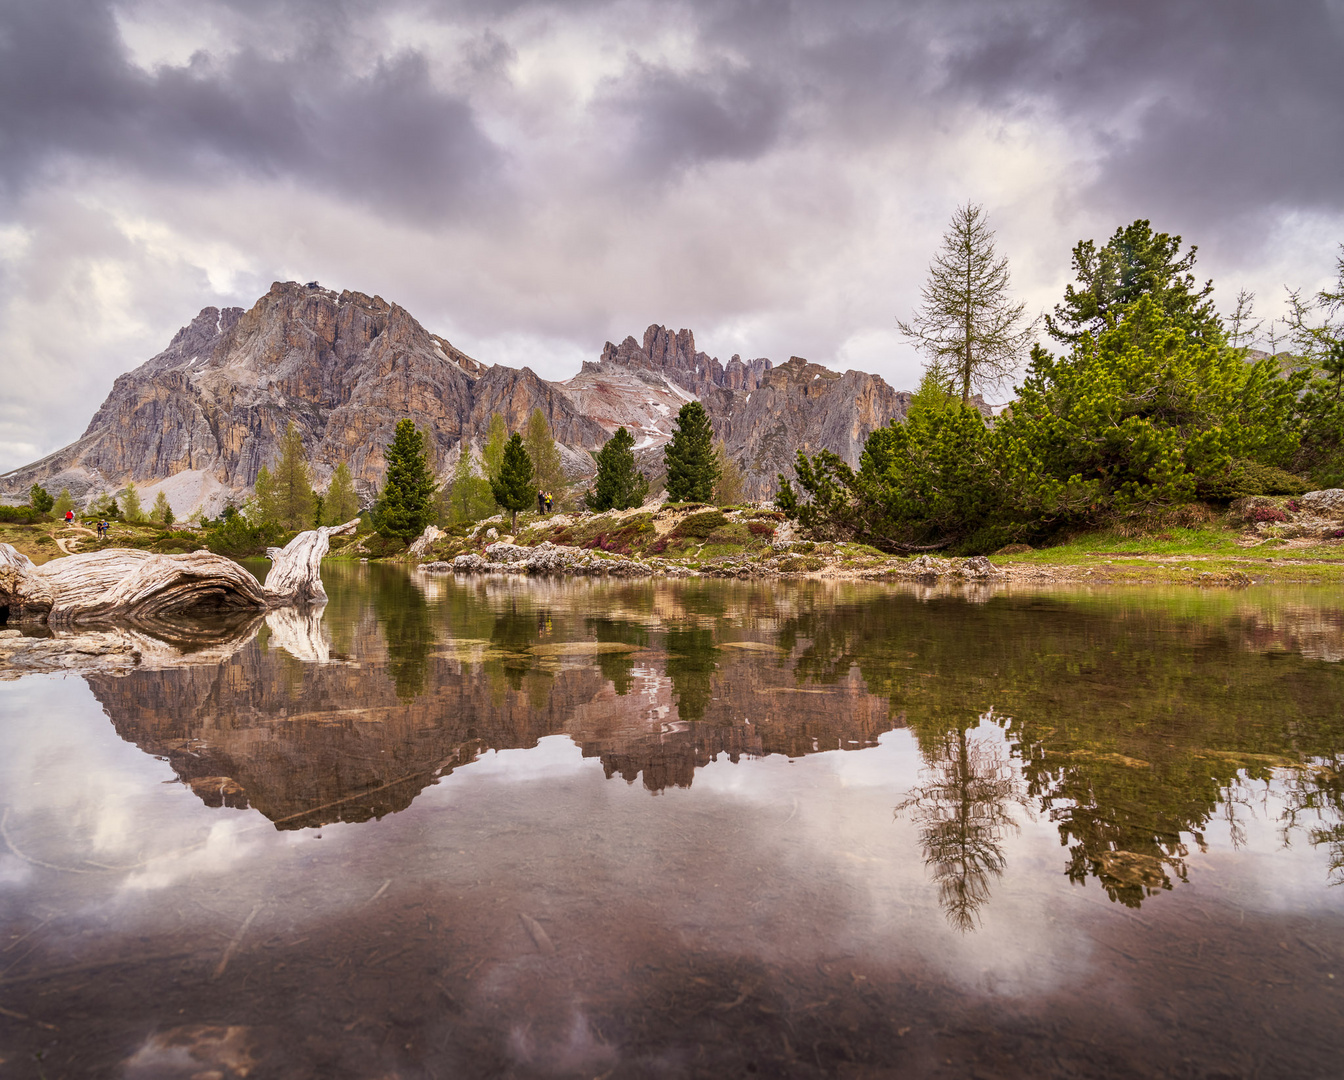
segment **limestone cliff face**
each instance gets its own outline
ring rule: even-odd
[[[216,511],[226,498],[249,491],[261,467],[277,460],[279,439],[291,421],[299,426],[319,485],[344,461],[366,494],[382,480],[383,450],[400,418],[409,417],[430,434],[436,460],[444,469],[464,438],[483,438],[492,411],[502,412],[512,428],[519,428],[534,406],[543,408],[561,441],[582,449],[599,447],[607,432],[577,412],[563,394],[528,369],[488,368],[426,331],[406,310],[379,297],[278,282],[251,310],[207,308],[179,333],[165,351],[118,380],[81,439],[45,459],[0,477],[0,491],[19,496],[35,481],[88,496],[132,482],[148,486],[189,473],[200,481],[189,489],[180,483],[168,493],[179,516],[199,504]]]
[[[383,479],[383,450],[400,418],[409,417],[430,434],[437,471],[447,475],[465,439],[481,444],[495,412],[517,431],[537,407],[546,415],[571,477],[592,475],[591,455],[621,425],[633,431],[641,465],[652,475],[662,472],[662,448],[673,433],[677,412],[689,399],[703,402],[728,450],[747,475],[747,498],[773,496],[778,472],[790,473],[797,451],[831,450],[855,466],[864,441],[875,427],[903,417],[910,398],[871,374],[835,372],[797,358],[778,368],[765,359],[719,361],[696,348],[693,332],[650,325],[640,341],[607,342],[600,357],[567,382],[547,382],[530,370],[483,364],[423,328],[405,309],[374,296],[278,281],[250,310],[205,308],[159,355],[119,379],[79,440],[41,460],[0,477],[0,497],[21,501],[34,482],[86,500],[134,481],[148,499],[163,490],[179,518],[200,508],[212,514],[250,492],[261,467],[277,461],[280,438],[291,421],[299,427],[319,488],[345,462],[366,499]]]
[[[711,416],[715,431],[746,475],[748,499],[763,499],[775,494],[778,473],[790,474],[799,449],[813,454],[828,449],[856,467],[865,440],[874,429],[905,417],[911,394],[894,390],[878,376],[852,371],[840,374],[797,357],[777,368],[764,358],[744,362],[735,355],[725,367],[719,360],[696,350],[692,332],[653,325],[645,331],[642,345],[630,336],[619,345],[608,342],[598,363],[586,363],[579,375],[561,385],[582,411],[610,430],[624,424],[634,435],[644,463],[657,469],[662,454],[656,453],[671,437],[677,412],[687,399],[698,398]]]

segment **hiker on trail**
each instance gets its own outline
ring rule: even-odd
[[[65,514],[65,521],[68,526],[73,524],[74,518],[73,510],[68,509]]]
[[[550,513],[553,501],[551,492],[547,491],[544,495],[544,504],[546,513]]]
[[[546,509],[545,493],[538,489],[537,497],[538,503],[538,513],[544,513]]]
[[[97,528],[97,533],[100,540],[105,538],[109,527],[108,523],[105,519],[101,519],[98,523]]]

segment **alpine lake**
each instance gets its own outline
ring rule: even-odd
[[[1344,598],[1337,589],[948,589],[806,581],[619,581],[433,576],[386,564],[330,563],[326,609],[154,630],[172,656],[119,673],[0,677],[0,1075],[8,1078],[905,1077],[1339,1077],[1344,1075]]]

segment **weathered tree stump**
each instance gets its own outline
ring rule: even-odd
[[[266,555],[272,562],[272,567],[266,578],[265,589],[270,605],[326,603],[327,597],[321,581],[320,568],[321,560],[328,553],[330,537],[354,532],[358,524],[358,518],[340,525],[320,528],[299,533],[283,549],[269,548]]]
[[[354,531],[358,520],[334,527],[324,527],[298,534],[284,549],[270,549],[273,565],[264,586],[237,562],[207,551],[167,556],[133,549],[115,549],[72,555],[37,566],[8,544],[0,543],[0,617],[9,622],[48,622],[54,624],[101,621],[121,617],[149,618],[225,611],[257,611],[282,606],[324,603],[327,598],[320,579],[321,558],[328,552],[330,536]]]

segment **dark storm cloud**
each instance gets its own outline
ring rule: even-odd
[[[70,158],[108,159],[132,170],[196,180],[243,174],[290,178],[377,205],[395,215],[445,216],[478,195],[501,164],[502,154],[480,130],[467,101],[433,87],[424,55],[410,50],[375,59],[369,70],[356,73],[349,60],[320,38],[303,53],[276,58],[246,47],[220,58],[201,52],[186,65],[162,67],[148,74],[130,62],[110,7],[85,0],[48,0],[36,5],[20,1],[0,7],[0,176],[10,192],[21,190],[48,168]]]
[[[946,64],[946,84],[976,95],[985,107],[1006,111],[1038,108],[1093,129],[1104,141],[1096,192],[1111,201],[1156,204],[1208,222],[1288,209],[1342,211],[1344,202],[1344,5],[1330,0],[1307,0],[1283,5],[1256,0],[1141,0],[1125,3],[995,5],[982,26],[957,35]]]
[[[630,171],[642,177],[671,179],[683,168],[719,160],[752,160],[775,145],[786,109],[784,88],[750,71],[722,68],[683,74],[634,62],[622,78],[609,84],[598,98],[599,108],[630,122],[632,128],[624,148]]]
[[[623,73],[598,88],[591,116],[609,128],[622,181],[668,181],[695,164],[756,159],[783,144],[910,138],[922,143],[954,129],[963,107],[1004,118],[1062,122],[1099,145],[1095,197],[1108,204],[1176,210],[1187,216],[1246,215],[1266,209],[1344,209],[1344,10],[1338,0],[1301,0],[1283,5],[1257,0],[1018,0],[924,0],[897,4],[882,0],[706,0],[650,6],[649,16],[684,23],[700,55],[677,67],[633,53]],[[306,44],[278,55],[255,40],[148,73],[130,63],[109,0],[0,0],[0,176],[12,192],[66,157],[111,160],[129,168],[199,178],[221,169],[290,178],[409,215],[444,216],[484,188],[497,186],[506,155],[483,132],[468,98],[476,81],[500,77],[512,53],[510,20],[579,21],[631,16],[629,4],[478,0],[461,3],[290,0],[280,5],[248,0],[180,4],[181,10],[228,12],[236,23]],[[359,54],[360,33],[394,9],[409,18],[481,31],[483,44],[455,59],[460,97],[435,87],[424,51]]]

